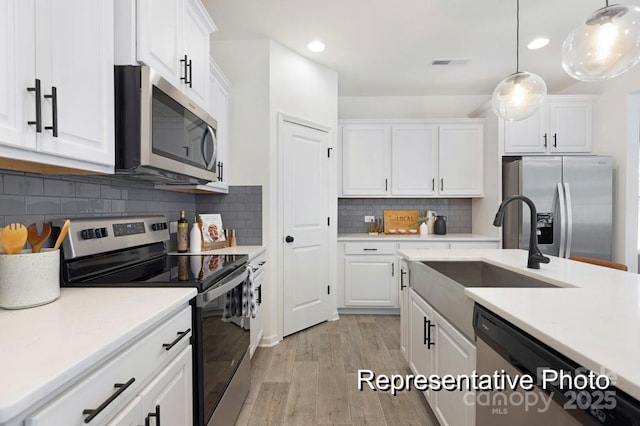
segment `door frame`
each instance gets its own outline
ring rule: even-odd
[[[337,162],[337,156],[335,140],[335,131],[331,126],[283,112],[278,112],[277,117],[277,151],[278,164],[277,171],[278,186],[277,193],[277,231],[275,237],[277,244],[277,274],[276,289],[278,294],[276,312],[279,340],[283,340],[284,328],[284,223],[283,217],[284,209],[284,147],[285,143],[283,127],[286,122],[319,130],[328,134],[328,147],[331,151],[331,155],[328,159],[328,172],[329,184],[327,199],[330,222],[328,229],[327,241],[329,270],[328,274],[331,293],[329,299],[327,318],[332,321],[338,319],[336,278],[337,256],[337,182],[336,178]]]

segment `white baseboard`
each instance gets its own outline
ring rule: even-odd
[[[261,347],[272,347],[279,343],[282,339],[280,336],[276,335],[273,335],[269,336],[265,336],[260,339],[258,346]]]

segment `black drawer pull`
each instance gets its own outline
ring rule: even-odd
[[[96,409],[86,409],[82,411],[83,415],[89,415],[84,419],[84,423],[88,423],[94,419],[98,415],[112,402],[121,394],[132,384],[135,382],[135,378],[133,376],[130,380],[123,384],[119,383],[114,384],[114,387],[119,389],[114,393]]]
[[[259,262],[259,266],[262,266],[268,262],[266,260],[264,261]]]
[[[258,286],[256,290],[258,294],[257,295],[256,302],[258,306],[260,306],[262,302],[262,285]]]
[[[435,327],[435,324],[432,324],[431,320],[427,320],[425,316],[425,324],[426,332],[425,345],[426,343],[429,350],[436,343],[431,341],[431,327]]]
[[[156,405],[155,410],[153,413],[148,413],[148,414],[145,418],[145,426],[150,426],[150,420],[151,416],[156,418],[155,426],[160,426],[160,405]]]
[[[39,79],[35,79],[35,87],[28,87],[27,91],[31,92],[35,92],[35,121],[28,121],[28,125],[35,125],[37,134],[42,132],[42,117],[41,94],[41,82]]]
[[[375,248],[364,248],[363,251],[376,251],[379,249]]]
[[[57,88],[54,86],[52,86],[52,93],[49,95],[44,94],[44,98],[51,99],[52,105],[52,126],[45,126],[45,130],[52,130],[53,137],[58,137],[58,119],[57,96]]]
[[[190,328],[183,332],[177,332],[178,336],[175,340],[170,343],[166,343],[162,344],[162,347],[167,351],[168,351],[173,347],[183,338],[191,332]]]
[[[402,291],[408,286],[404,284],[404,275],[408,274],[407,273],[404,269],[401,268],[401,272],[400,281],[401,291]]]

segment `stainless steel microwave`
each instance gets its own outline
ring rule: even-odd
[[[116,173],[132,175],[159,183],[201,184],[218,181],[217,145],[216,132],[218,123],[203,108],[192,101],[178,89],[147,66],[115,66],[115,79]]]

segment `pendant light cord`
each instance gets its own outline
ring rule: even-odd
[[[516,73],[520,72],[519,71],[519,0],[517,0],[516,19],[517,24],[516,41]]]

